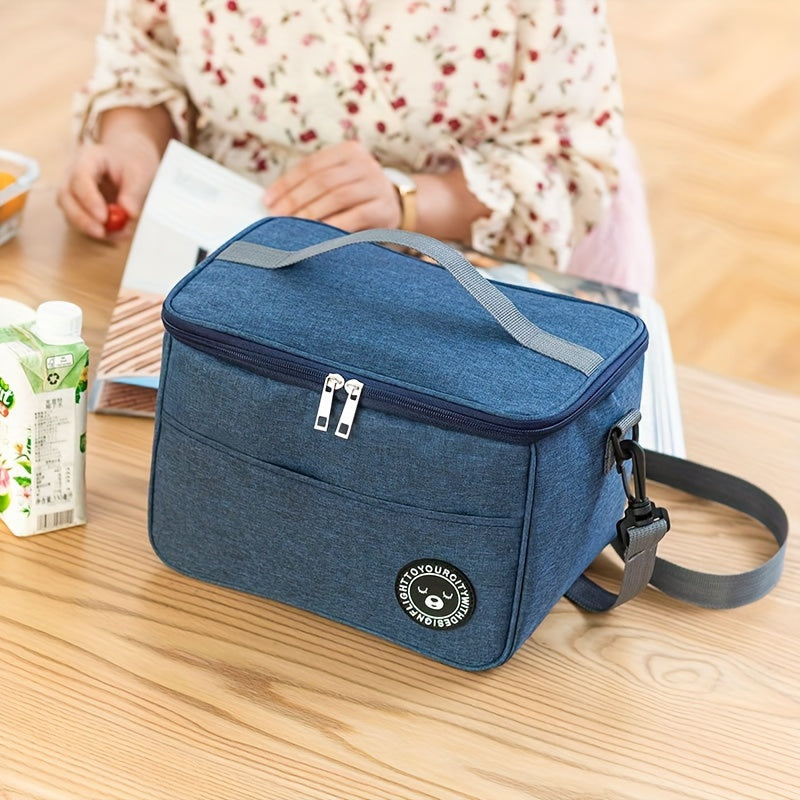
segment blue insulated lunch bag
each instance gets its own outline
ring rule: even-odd
[[[349,234],[318,222],[278,217],[248,227],[176,284],[163,305],[165,332],[150,486],[149,523],[152,546],[166,565],[195,578],[274,599],[377,635],[457,668],[480,671],[508,660],[563,595],[598,611],[615,605],[646,586],[657,563],[654,547],[669,527],[666,512],[653,506],[644,493],[643,457],[635,440],[647,330],[639,318],[622,310],[532,289],[489,282],[458,252],[429,237],[389,229]],[[613,539],[626,564],[619,597],[582,578],[583,571]],[[387,243],[413,248],[438,264],[386,247]]]

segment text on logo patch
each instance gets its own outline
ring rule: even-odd
[[[466,575],[462,571],[450,564],[436,559],[420,559],[406,565],[399,571],[395,586],[396,597],[401,607],[410,618],[424,627],[443,630],[455,628],[467,622],[474,611],[476,599],[474,590]]]

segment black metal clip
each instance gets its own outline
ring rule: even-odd
[[[646,464],[645,453],[638,441],[638,424],[632,428],[632,438],[623,438],[618,428],[611,431],[611,439],[617,470],[621,475],[628,502],[623,518],[617,523],[617,533],[626,548],[631,545],[631,531],[636,530],[644,534],[646,529],[653,532],[653,536],[638,537],[637,549],[652,546],[658,542],[670,528],[669,517],[666,509],[655,506],[646,495]],[[625,473],[625,461],[631,461],[631,476],[630,481]]]

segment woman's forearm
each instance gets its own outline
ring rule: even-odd
[[[101,115],[99,122],[99,138],[101,142],[108,143],[119,141],[129,141],[133,138],[150,142],[161,156],[175,132],[174,125],[164,105],[146,108],[134,107],[121,107],[108,110]]]

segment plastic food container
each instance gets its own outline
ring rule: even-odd
[[[21,223],[23,211],[28,192],[40,174],[39,165],[34,159],[12,151],[0,150],[0,246],[15,236]]]

